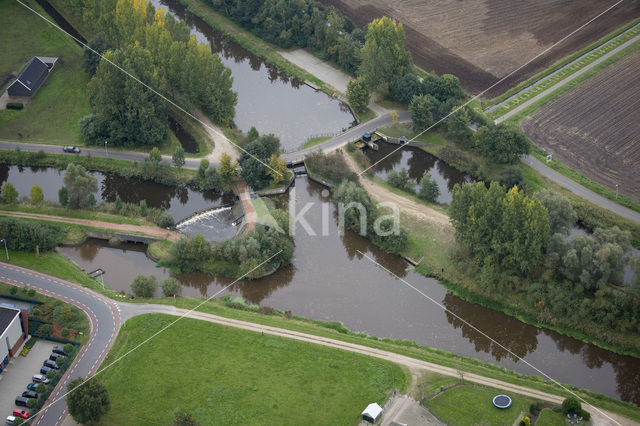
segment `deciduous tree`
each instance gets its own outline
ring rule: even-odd
[[[178,146],[175,150],[172,155],[172,159],[174,166],[180,169],[184,166],[185,162],[185,155],[184,150],[182,146]]]
[[[352,108],[357,112],[360,113],[365,111],[369,102],[370,98],[370,93],[368,89],[366,84],[362,78],[358,78],[353,80],[350,80],[347,86],[347,99]]]
[[[31,201],[34,204],[38,204],[42,202],[43,200],[43,193],[42,188],[38,185],[33,185],[30,191],[30,195]]]
[[[18,197],[18,193],[14,186],[11,182],[6,182],[2,187],[1,194],[2,192],[2,201],[9,204],[12,204],[16,202]]]
[[[97,422],[111,409],[110,401],[107,389],[99,382],[94,378],[90,378],[84,379],[80,377],[70,381],[66,388],[68,392],[66,396],[67,404],[70,413],[75,421],[82,423]]]
[[[97,179],[86,171],[83,166],[72,163],[69,163],[63,180],[68,194],[69,205],[73,208],[78,208],[87,207],[89,200],[89,195],[98,190]]]

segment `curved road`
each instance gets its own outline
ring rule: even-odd
[[[91,334],[88,343],[83,346],[73,363],[52,393],[44,408],[38,416],[34,424],[47,426],[59,424],[66,413],[66,404],[63,397],[68,380],[81,376],[85,377],[94,373],[108,352],[114,342],[121,323],[120,315],[115,302],[101,295],[73,283],[15,266],[0,262],[0,280],[20,286],[25,285],[35,288],[40,292],[72,304],[83,310],[90,319]]]
[[[112,345],[122,322],[134,316],[147,313],[159,313],[196,319],[255,332],[260,332],[362,354],[390,361],[404,366],[412,370],[431,371],[450,376],[459,377],[461,372],[457,369],[443,366],[378,349],[333,339],[270,326],[222,317],[211,314],[186,310],[164,305],[116,302],[92,291],[69,282],[14,266],[0,263],[0,279],[15,284],[33,286],[43,293],[72,303],[80,308],[89,316],[91,323],[91,337],[53,393],[53,397],[48,401],[49,407],[44,409],[35,422],[39,425],[56,425],[61,423],[66,412],[66,408],[63,396],[66,382],[71,378],[93,374],[105,357]],[[463,377],[469,381],[521,394],[556,403],[562,403],[562,397],[534,389],[505,382],[495,379],[465,372]],[[592,413],[594,422],[598,424],[639,424],[624,417],[586,405],[585,408]]]

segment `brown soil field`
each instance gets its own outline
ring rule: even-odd
[[[474,94],[480,93],[615,3],[608,0],[538,0],[534,1],[486,0],[319,0],[326,5],[333,5],[361,27],[382,16],[392,17],[403,23],[407,38],[407,45],[416,64],[427,71],[434,71],[439,74],[448,73],[458,76],[466,90]],[[640,0],[626,0],[489,91],[482,97],[490,98],[498,95],[570,54],[586,46],[625,24],[640,16]]]
[[[532,141],[554,155],[554,157],[593,180],[613,190],[618,183],[620,193],[640,202],[640,72],[640,50],[606,68],[596,75],[542,108],[523,121],[522,128]]]

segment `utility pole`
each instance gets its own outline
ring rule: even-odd
[[[618,198],[618,186],[620,185],[616,184],[615,187],[616,185],[616,201]]]
[[[5,251],[7,260],[9,260],[9,258],[7,246],[6,239],[2,238],[4,239],[1,239],[0,241],[4,243]]]

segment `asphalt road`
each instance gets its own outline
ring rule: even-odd
[[[69,380],[80,376],[85,377],[94,373],[108,352],[116,336],[121,323],[120,315],[115,302],[103,296],[71,283],[11,265],[0,262],[0,279],[11,284],[28,285],[35,288],[40,292],[73,304],[83,310],[89,316],[91,327],[91,334],[89,342],[84,345],[72,365],[51,395],[44,408],[39,415],[34,424],[46,426],[58,424],[66,413],[66,403],[63,396],[66,390],[66,384]]]

